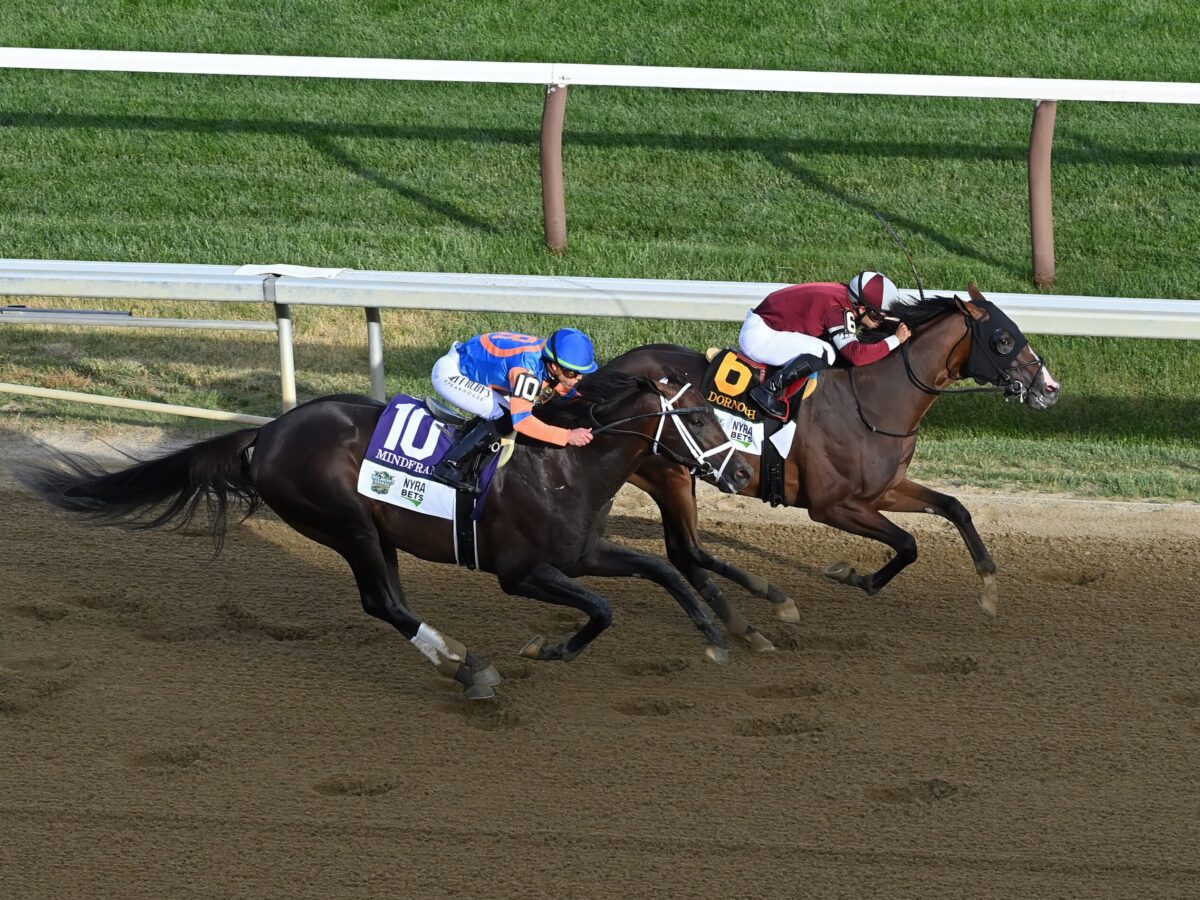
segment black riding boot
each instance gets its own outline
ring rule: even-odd
[[[761,384],[751,389],[748,395],[770,415],[779,419],[784,419],[789,409],[782,396],[786,389],[797,380],[827,367],[824,357],[809,354],[802,354],[773,373]]]
[[[473,469],[478,451],[492,444],[499,436],[492,421],[486,420],[478,420],[462,434],[442,459],[434,467],[432,473],[435,477],[441,478],[458,488],[475,490]]]

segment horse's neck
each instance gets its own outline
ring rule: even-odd
[[[969,349],[969,338],[966,323],[961,315],[949,313],[929,324],[910,344],[910,361],[913,371],[922,382],[934,388],[943,389],[959,377]]]
[[[967,342],[964,338],[966,327],[960,316],[949,314],[932,322],[911,338],[908,344],[908,362],[916,379],[932,388],[943,389],[956,378],[964,360]],[[888,405],[897,411],[902,410],[911,418],[911,424],[906,425],[903,430],[911,430],[920,422],[939,395],[922,390],[907,373],[903,346],[882,361],[863,369],[863,392],[872,394],[871,385],[879,385],[888,394]]]
[[[597,507],[613,497],[641,464],[648,451],[649,443],[640,438],[602,433],[586,448],[568,447],[527,454],[519,453],[505,469],[509,470],[503,483],[521,482],[523,491],[532,483],[552,478],[547,468],[556,463],[562,468],[566,483],[571,486],[571,504],[585,504],[590,500],[595,502]],[[625,442],[636,442],[645,446],[641,448]]]

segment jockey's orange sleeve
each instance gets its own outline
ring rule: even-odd
[[[509,397],[509,404],[514,430],[527,437],[558,446],[566,446],[570,433],[568,429],[550,425],[539,420],[533,413],[534,402],[514,393]],[[527,369],[516,367],[509,371],[510,388],[515,389],[521,375],[531,376]]]

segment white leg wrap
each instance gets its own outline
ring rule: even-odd
[[[443,659],[448,659],[458,662],[464,661],[462,655],[451,651],[441,634],[423,622],[419,627],[417,633],[410,641],[425,656],[436,665]]]

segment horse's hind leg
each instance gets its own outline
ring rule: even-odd
[[[667,562],[621,546],[601,538],[576,565],[568,569],[570,575],[591,575],[605,577],[641,577],[655,582],[667,590],[677,601],[707,642],[706,655],[713,661],[723,665],[728,663],[729,655],[725,642],[712,620],[674,568]],[[758,635],[766,645],[765,649],[773,649],[770,642]]]
[[[500,674],[489,661],[467,649],[463,661],[472,674],[472,684],[493,687],[499,684],[501,680]],[[403,601],[403,590],[400,582],[397,555],[395,548],[381,540],[380,547],[384,559],[392,596],[399,598]],[[455,680],[461,680],[458,676],[458,669],[456,666],[452,672],[442,672]],[[470,686],[463,684],[469,690]]]
[[[860,499],[829,507],[809,508],[810,517],[817,522],[830,525],[844,531],[884,543],[893,549],[895,556],[876,572],[868,575],[860,575],[845,562],[836,563],[824,569],[824,574],[840,582],[861,588],[869,595],[874,595],[901,571],[917,559],[918,553],[915,538],[891,522],[874,508]]]
[[[491,685],[485,681],[476,681],[475,673],[467,663],[467,649],[461,642],[440,633],[413,615],[405,606],[397,572],[394,576],[389,570],[389,562],[395,563],[394,551],[388,560],[376,535],[373,541],[368,535],[362,535],[362,542],[349,541],[334,547],[349,563],[359,588],[363,607],[366,612],[391,624],[433,663],[440,673],[459,682],[469,699],[487,699],[495,695]]]
[[[506,593],[525,596],[553,604],[567,606],[580,610],[588,616],[588,621],[566,641],[551,645],[541,636],[531,639],[521,651],[521,655],[531,659],[571,661],[612,623],[612,608],[607,599],[589,590],[556,568],[546,563],[540,563],[516,579],[501,579],[501,587]]]
[[[469,699],[487,699],[494,696],[490,676],[485,674],[477,681],[476,673],[468,663],[468,651],[460,642],[437,631],[412,614],[406,607],[398,573],[395,551],[383,542],[370,521],[345,526],[337,538],[304,520],[282,502],[271,505],[290,526],[305,536],[334,550],[347,561],[355,578],[364,611],[392,625],[422,652],[442,674],[460,683]],[[484,673],[488,667],[486,661],[480,661]]]
[[[974,525],[970,514],[960,501],[952,496],[940,493],[906,478],[885,495],[880,504],[880,509],[889,511],[925,513],[940,516],[953,523],[959,532],[970,554],[982,583],[978,604],[987,615],[995,617],[997,610],[998,594],[995,576],[996,566]]]

